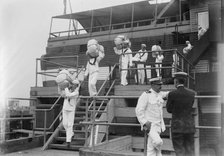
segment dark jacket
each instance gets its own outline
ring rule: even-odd
[[[179,86],[176,90],[172,91],[168,94],[168,100],[166,106],[168,112],[171,113],[172,113],[172,119],[171,128],[172,132],[177,133],[194,133],[195,131],[194,121],[193,112],[193,106],[195,94],[195,92],[191,90],[186,88],[183,86]]]

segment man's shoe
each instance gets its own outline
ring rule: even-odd
[[[70,148],[70,142],[66,142],[67,146],[67,148]]]

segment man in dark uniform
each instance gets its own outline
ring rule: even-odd
[[[193,113],[193,107],[195,95],[195,92],[189,89],[184,87],[185,82],[187,77],[187,73],[183,72],[178,72],[174,74],[174,82],[177,89],[176,89],[168,94],[168,100],[166,106],[168,112],[173,114],[172,115],[172,121],[171,125],[172,139],[173,145],[177,156],[193,156],[194,154],[194,137],[195,129]]]

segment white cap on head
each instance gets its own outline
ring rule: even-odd
[[[160,84],[158,85],[163,84],[161,78],[162,77],[155,77],[157,78],[152,78],[148,81],[152,84]]]
[[[146,44],[141,44],[141,47],[145,47],[146,49]]]

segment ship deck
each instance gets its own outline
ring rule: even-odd
[[[35,148],[27,150],[16,152],[11,153],[7,154],[4,154],[4,156],[30,156],[30,155],[35,156],[60,156],[64,155],[68,156],[72,155],[70,156],[79,156],[79,152],[77,151],[60,150],[51,149],[45,150],[43,151],[40,146],[39,148]]]

